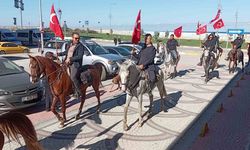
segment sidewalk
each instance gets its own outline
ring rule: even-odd
[[[250,83],[250,76],[245,74],[245,80],[239,80],[239,87],[233,87],[233,96],[225,99],[223,103],[224,109],[221,113],[216,113],[211,119],[208,123],[209,130],[206,136],[202,138],[203,137],[198,137],[197,139],[190,148],[190,150],[245,150],[250,150]]]

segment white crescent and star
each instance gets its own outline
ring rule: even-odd
[[[54,14],[53,12],[50,16],[50,21],[53,25],[54,24],[53,19],[54,16],[56,16],[55,12]]]

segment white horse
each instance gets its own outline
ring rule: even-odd
[[[170,51],[168,49],[165,57],[165,63],[164,61],[165,67],[165,79],[172,78],[174,78],[177,74],[177,66],[180,59],[180,56],[177,51]],[[172,67],[174,67],[174,71],[172,74]],[[173,58],[175,57],[176,59]]]
[[[149,95],[150,103],[149,110],[149,114],[151,113],[152,109],[153,97],[152,90],[157,86],[158,89],[160,94],[161,100],[161,112],[163,109],[164,105],[164,101],[163,97],[165,96],[166,99],[167,93],[164,84],[164,75],[161,69],[159,67],[159,75],[157,76],[157,80],[150,88],[145,72],[141,71],[132,60],[128,60],[126,61],[120,65],[119,64],[120,68],[119,74],[121,78],[122,89],[127,92],[126,101],[126,102],[124,110],[124,114],[123,127],[125,131],[128,130],[127,121],[127,114],[129,105],[133,97],[136,97],[139,102],[139,126],[142,126],[142,102],[143,94],[147,93]]]

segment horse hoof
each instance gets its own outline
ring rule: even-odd
[[[80,116],[78,115],[76,115],[75,118],[75,120],[79,120]]]
[[[124,131],[128,131],[128,128],[127,123],[126,125],[125,123],[123,127]]]
[[[64,128],[64,123],[60,123],[59,128]]]

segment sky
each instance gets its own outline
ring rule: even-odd
[[[89,20],[89,27],[98,28],[98,27],[109,28],[110,24],[109,17],[111,13],[111,27],[114,28],[128,29],[133,28],[139,9],[141,9],[142,17],[141,15],[142,28],[153,30],[171,30],[181,25],[183,25],[188,30],[193,30],[199,20],[203,24],[207,23],[216,16],[219,0],[42,0],[42,9],[43,21],[45,22],[45,26],[49,26],[49,19],[51,6],[53,2],[57,11],[60,7],[62,11],[62,15],[61,22],[66,21],[68,26],[72,28],[82,27],[85,20]],[[250,11],[249,13],[250,0],[220,0],[222,8],[222,18],[227,25],[231,27],[235,26],[235,16],[237,10],[238,12],[238,27],[250,29]],[[13,17],[16,17],[18,25],[20,25],[20,10],[14,7],[14,0],[1,0],[0,11],[0,26],[13,26]],[[23,19],[23,26],[39,26],[39,0],[23,0],[24,4]]]

